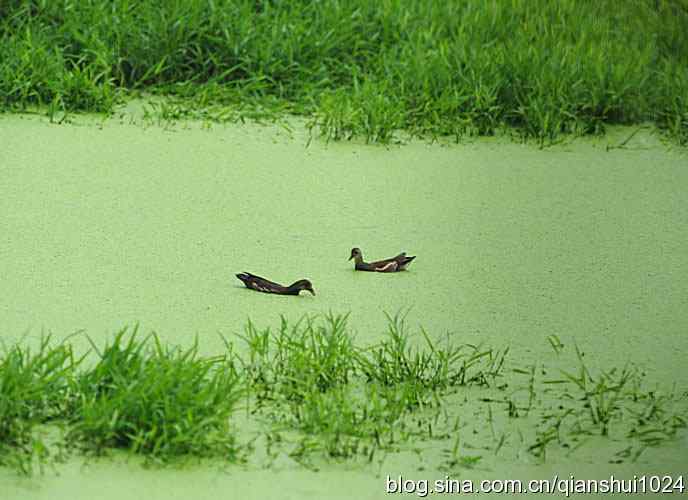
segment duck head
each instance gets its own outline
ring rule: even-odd
[[[357,262],[362,261],[362,253],[360,249],[356,247],[351,250],[351,254],[348,260],[354,259],[356,263]]]
[[[310,292],[311,294],[315,296],[315,293],[312,284],[309,280],[306,279],[302,279],[294,283],[289,287],[300,291],[303,290]]]

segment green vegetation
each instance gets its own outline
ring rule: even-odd
[[[378,344],[361,349],[355,347],[346,326],[347,317],[328,315],[320,323],[306,317],[291,327],[283,318],[279,331],[258,330],[250,322],[242,338],[248,347],[248,359],[244,366],[250,393],[255,395],[258,409],[266,408],[265,416],[271,426],[299,430],[305,434],[294,454],[300,458],[308,451],[323,451],[331,457],[352,457],[361,452],[374,454],[375,449],[386,449],[397,441],[404,441],[413,435],[406,427],[405,418],[429,406],[439,407],[440,391],[459,386],[488,386],[499,378],[506,353],[496,353],[489,349],[482,350],[474,346],[436,346],[423,331],[426,348],[412,347],[403,316],[388,317],[389,325],[386,338]]]
[[[310,1],[222,0],[171,2],[9,0],[0,4],[0,109],[11,111],[46,106],[50,115],[79,111],[111,112],[117,101],[142,91],[173,97],[153,110],[169,119],[192,117],[225,120],[247,117],[275,117],[284,112],[310,115],[312,127],[328,139],[363,137],[370,141],[389,141],[397,129],[425,136],[489,135],[506,128],[524,137],[550,142],[563,133],[583,134],[603,132],[606,124],[635,124],[650,120],[680,143],[688,143],[688,5],[687,0],[605,0],[597,2],[533,0],[448,2],[441,0],[406,2],[399,0]]]
[[[240,395],[238,376],[231,361],[225,356],[203,359],[198,358],[196,345],[187,350],[162,346],[157,336],[153,335],[140,341],[136,337],[136,330],[125,340],[126,328],[117,334],[112,344],[99,354],[100,359],[94,367],[78,374],[73,381],[73,393],[77,395],[71,413],[73,424],[68,435],[69,441],[82,443],[85,448],[100,452],[107,447],[120,447],[157,458],[191,455],[199,456],[214,455],[230,456],[234,453],[232,432],[229,426],[229,417]]]
[[[64,415],[70,398],[68,381],[78,363],[74,358],[70,345],[64,344],[50,346],[50,337],[44,337],[35,353],[29,348],[17,345],[5,349],[0,355],[0,465],[11,465],[26,473],[31,473],[34,464],[33,457],[37,458],[41,465],[49,454],[42,440],[37,437],[35,431],[36,426]]]
[[[560,403],[545,414],[537,431],[536,441],[528,449],[534,455],[544,458],[548,444],[554,442],[575,449],[585,443],[588,438],[595,436],[612,437],[621,441],[627,440],[628,444],[609,461],[620,462],[628,458],[635,460],[650,446],[657,445],[674,438],[678,430],[687,427],[688,421],[676,406],[673,396],[656,390],[649,390],[644,387],[642,374],[636,367],[627,365],[621,369],[615,368],[595,373],[586,365],[583,354],[576,345],[577,372],[560,371],[564,379],[542,380],[543,386],[562,384],[556,392]]]
[[[227,352],[217,357],[199,358],[196,342],[188,349],[165,347],[154,333],[139,339],[136,331],[121,330],[102,351],[92,344],[92,352],[77,360],[67,342],[52,346],[49,337],[44,338],[36,352],[15,344],[0,355],[0,464],[30,474],[34,464],[50,463],[71,450],[100,454],[119,447],[162,464],[183,457],[214,457],[233,462],[244,460],[263,441],[269,462],[282,452],[308,467],[315,467],[315,459],[373,461],[376,456],[410,449],[418,450],[436,440],[445,442],[443,470],[472,467],[484,458],[466,451],[462,407],[468,407],[473,432],[498,455],[510,437],[521,436],[521,448],[543,461],[552,451],[574,452],[591,438],[610,439],[625,445],[610,461],[636,460],[645,449],[671,440],[685,426],[686,396],[645,389],[641,373],[632,367],[593,374],[577,349],[576,370],[560,371],[561,378],[544,377],[546,364],[522,368],[507,359],[508,351],[447,342],[435,343],[422,329],[420,337],[408,333],[403,316],[389,317],[388,333],[380,342],[363,348],[354,345],[345,316],[329,315],[321,318],[305,317],[291,325],[283,318],[278,329],[259,329],[250,321],[240,338],[242,350],[226,339]],[[557,356],[563,355],[564,345],[550,340]],[[58,437],[47,438],[51,426],[60,431]],[[247,424],[252,430],[238,432]],[[495,404],[505,411],[492,411]]]

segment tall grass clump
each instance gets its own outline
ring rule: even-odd
[[[259,330],[250,320],[240,338],[247,344],[248,356],[239,358],[245,379],[252,391],[260,399],[302,401],[306,393],[312,390],[323,392],[331,388],[348,383],[354,371],[354,345],[346,326],[348,315],[338,315],[328,314],[320,321],[313,317],[305,316],[291,325],[283,316],[278,330],[273,331],[269,328]]]
[[[35,432],[36,427],[62,415],[70,399],[69,378],[78,361],[74,359],[71,347],[67,344],[51,345],[50,336],[44,336],[35,351],[27,347],[16,345],[5,349],[0,354],[0,465],[11,465],[26,473],[31,472],[35,458],[42,464],[49,454],[43,440]]]
[[[448,1],[305,0],[202,0],[158,3],[121,0],[31,0],[0,3],[0,110],[20,110],[37,104],[64,111],[109,111],[120,96],[144,90],[179,97],[191,117],[216,105],[238,107],[248,114],[308,113],[314,127],[330,140],[360,136],[371,141],[389,141],[397,130],[432,136],[490,135],[505,127],[525,137],[549,142],[564,133],[583,134],[603,132],[606,125],[652,121],[682,144],[688,142],[688,3],[684,0],[603,0],[592,3],[575,0]],[[220,111],[209,116],[232,119],[237,115]]]
[[[449,342],[443,347],[433,342],[425,330],[421,329],[424,346],[414,346],[405,321],[405,317],[397,313],[394,317],[387,315],[388,325],[386,338],[378,344],[367,349],[358,358],[359,367],[368,380],[387,385],[403,383],[413,383],[422,391],[445,389],[454,386],[478,385],[483,386],[497,385],[508,350],[483,349],[469,344],[454,344]]]
[[[324,451],[328,456],[341,458],[385,448],[412,435],[406,427],[405,418],[439,403],[443,392],[461,386],[497,386],[507,351],[497,351],[466,345],[436,345],[423,330],[423,344],[417,345],[400,314],[388,317],[388,329],[382,341],[367,347],[356,347],[347,324],[347,315],[327,315],[323,317],[305,316],[290,325],[283,317],[278,330],[259,329],[250,321],[241,337],[247,348],[240,357],[241,373],[256,404],[254,410],[278,427],[298,430],[306,436],[295,453],[301,458],[309,452]]]
[[[112,343],[99,353],[99,360],[94,366],[75,377],[74,392],[79,396],[74,405],[69,440],[79,442],[88,450],[101,453],[105,448],[123,448],[160,460],[164,460],[185,455],[234,457],[234,435],[229,422],[231,412],[240,395],[239,381],[232,362],[225,356],[198,358],[196,345],[184,350],[180,348],[163,346],[155,334],[139,340],[135,330],[130,334],[124,328],[115,337]]]

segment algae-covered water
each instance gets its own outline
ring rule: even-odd
[[[49,329],[59,338],[81,329],[102,343],[119,327],[137,322],[171,343],[189,344],[197,333],[202,351],[212,353],[224,348],[218,332],[231,338],[249,319],[263,326],[278,324],[280,314],[295,319],[306,313],[350,312],[349,323],[361,343],[378,339],[386,325],[384,313],[410,309],[407,321],[437,337],[448,331],[456,341],[511,348],[511,357],[525,363],[552,356],[548,336],[556,335],[565,345],[578,344],[599,367],[634,362],[659,385],[685,384],[688,322],[688,163],[685,151],[670,149],[651,133],[639,132],[622,148],[607,149],[632,133],[623,128],[599,140],[580,140],[545,149],[492,138],[445,146],[418,141],[388,147],[311,141],[297,122],[291,132],[278,126],[180,124],[163,127],[112,119],[101,122],[84,118],[59,126],[31,116],[7,116],[0,118],[0,295],[1,339],[8,342]],[[7,479],[12,498],[93,498],[94,494],[136,498],[305,497],[381,498],[386,474],[408,473],[417,477],[444,477],[435,468],[419,466],[418,458],[400,456],[376,468],[329,466],[315,474],[291,463],[272,470],[273,479],[256,469],[163,471],[105,462],[83,467],[76,462],[63,466],[61,476]],[[594,454],[537,465],[494,461],[477,476],[544,478],[578,471],[591,477],[616,471],[631,475],[637,471],[678,472],[688,461],[686,438],[644,456],[640,465],[597,464]],[[257,293],[245,289],[233,274],[246,270],[286,284],[304,277],[312,280],[317,296],[283,297]],[[355,273],[347,260],[352,246],[361,247],[366,258],[378,259],[404,251],[418,256],[406,274]]]
[[[564,342],[573,338],[600,356],[636,357],[670,373],[680,369],[688,317],[688,220],[686,155],[663,148],[653,136],[636,136],[626,149],[604,150],[611,137],[597,143],[582,142],[543,151],[531,145],[486,141],[444,147],[420,142],[390,147],[310,142],[296,132],[293,137],[269,127],[143,127],[110,121],[102,125],[53,125],[34,119],[7,116],[0,121],[1,206],[3,243],[1,252],[3,337],[46,328],[61,336],[83,328],[96,339],[136,321],[173,342],[184,343],[197,332],[209,349],[221,344],[216,334],[240,331],[248,316],[260,324],[274,324],[279,313],[295,318],[304,313],[351,312],[350,323],[363,338],[378,336],[385,323],[384,313],[412,307],[408,320],[438,335],[448,331],[465,341],[514,346],[525,353],[550,349],[545,337],[556,333]],[[246,270],[286,284],[303,277],[313,281],[317,296],[285,297],[251,293],[233,275]],[[384,258],[403,250],[418,256],[408,273],[386,274],[354,273],[348,258],[352,246],[360,246],[368,259]]]

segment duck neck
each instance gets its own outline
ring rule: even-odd
[[[293,283],[287,287],[287,290],[291,292],[296,292],[294,293],[299,294],[304,288],[301,282],[299,281],[298,281]]]

